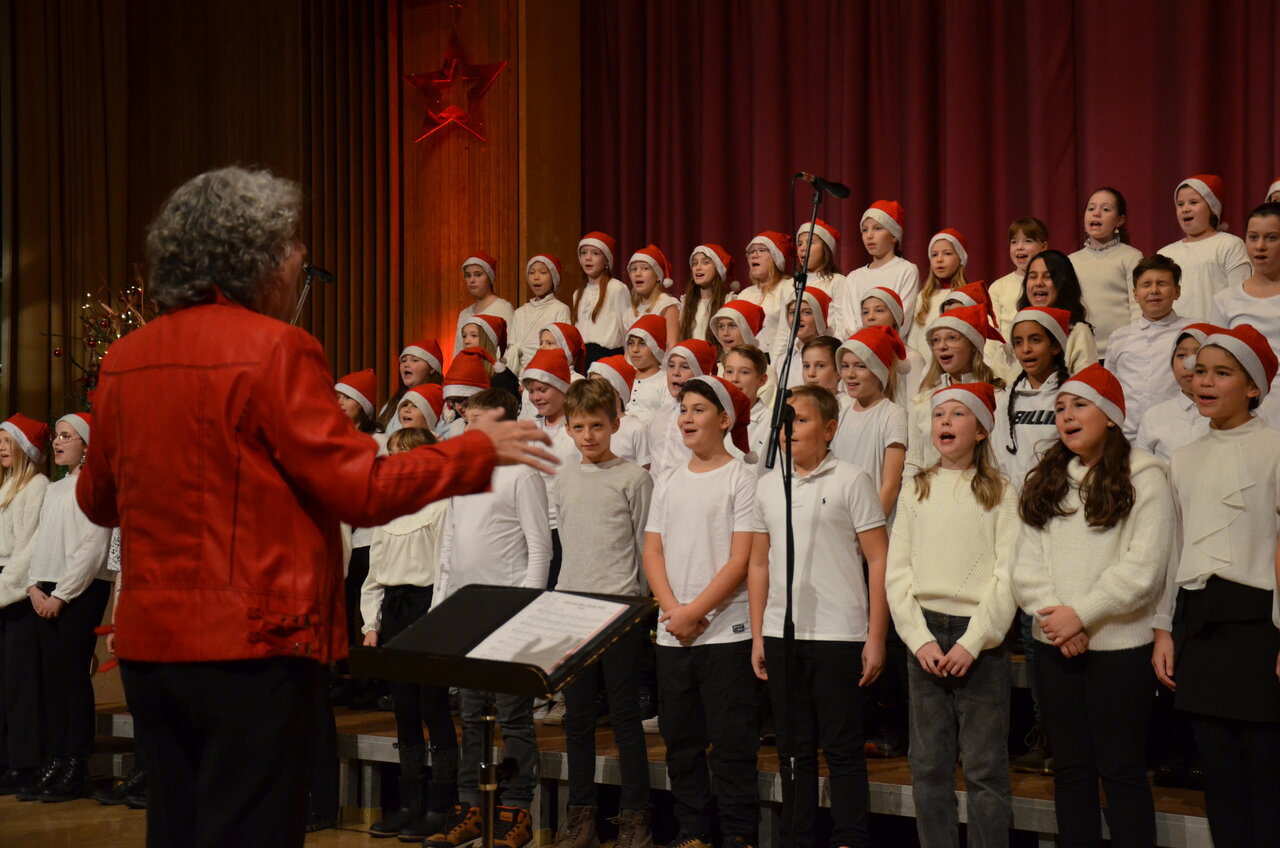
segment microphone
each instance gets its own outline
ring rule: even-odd
[[[336,279],[335,275],[331,272],[322,268],[315,266],[309,263],[304,263],[303,270],[308,279],[316,279],[323,283],[328,284],[334,283]]]
[[[852,191],[842,183],[831,181],[816,175],[801,171],[796,173],[793,179],[801,179],[814,185],[817,190],[826,192],[838,199],[846,199]]]

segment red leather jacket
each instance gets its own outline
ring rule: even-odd
[[[300,656],[326,662],[346,655],[339,521],[374,527],[443,497],[486,491],[495,462],[493,443],[481,433],[467,433],[442,445],[377,459],[373,439],[355,430],[333,401],[333,381],[320,345],[307,332],[218,298],[215,302],[170,312],[114,343],[104,361],[95,398],[93,443],[77,486],[78,504],[95,524],[122,527],[122,588],[115,616],[117,654],[126,660],[185,662]]]

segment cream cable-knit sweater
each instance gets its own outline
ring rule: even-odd
[[[1011,572],[1015,601],[1035,619],[1037,609],[1064,604],[1075,609],[1089,638],[1089,650],[1118,650],[1151,644],[1153,621],[1173,548],[1175,521],[1173,498],[1164,465],[1151,454],[1135,449],[1130,454],[1130,474],[1136,497],[1130,515],[1111,528],[1088,527],[1078,487],[1088,469],[1076,458],[1067,467],[1072,484],[1064,505],[1074,513],[1052,519],[1042,530],[1023,523],[1015,544]],[[1048,643],[1037,622],[1033,634],[1038,641]]]
[[[0,570],[0,608],[26,599],[29,586],[28,573],[33,544],[37,529],[45,492],[49,484],[48,478],[42,474],[36,474],[14,498],[8,507],[0,510]],[[0,504],[8,497],[11,480],[0,488]]]

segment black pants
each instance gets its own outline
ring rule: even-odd
[[[0,610],[0,762],[11,768],[27,769],[37,767],[41,761],[40,667],[37,616],[30,601],[24,598]]]
[[[1280,830],[1280,726],[1193,715],[1192,720],[1201,763],[1205,773],[1205,798],[1211,835],[1215,845],[1254,848],[1274,845]]]
[[[830,805],[833,822],[830,846],[869,846],[869,782],[864,747],[865,690],[860,688],[862,642],[796,640],[794,647],[794,677],[788,674],[782,638],[765,638],[769,693],[775,717],[783,790],[782,845],[812,846],[818,807],[818,750],[822,750],[829,769]],[[788,761],[795,757],[793,792]],[[795,841],[788,841],[794,831]]]
[[[557,529],[552,529],[551,533],[552,545],[552,556],[549,564],[546,588],[549,590],[555,589],[558,583],[558,579],[562,564],[562,547],[559,534]]]
[[[345,613],[348,629],[348,643],[353,646],[362,644],[361,626],[360,599],[361,591],[369,570],[369,546],[365,546],[352,549],[344,584]]]
[[[1038,642],[1033,646],[1044,723],[1053,748],[1055,799],[1059,846],[1097,846],[1102,838],[1098,783],[1100,778],[1106,795],[1111,844],[1117,848],[1154,845],[1155,835],[1154,805],[1145,765],[1145,744],[1156,684],[1151,663],[1151,645],[1108,651],[1090,650],[1078,657],[1067,658],[1055,647]]]
[[[74,757],[86,759],[91,756],[95,732],[95,703],[89,667],[98,641],[93,629],[101,624],[112,589],[112,582],[94,579],[80,596],[65,604],[57,617],[36,619],[41,661],[47,755],[55,757]],[[39,582],[38,587],[46,593],[53,593],[57,584]]]
[[[610,722],[618,749],[621,768],[620,810],[648,810],[650,789],[648,774],[647,747],[639,713],[637,669],[648,632],[638,628],[629,632],[603,655],[599,662],[565,689],[565,728],[569,777],[569,804],[573,806],[596,806],[597,792],[595,781],[595,735],[598,689],[602,677],[608,698]]]
[[[394,704],[398,743],[401,748],[424,744],[423,726],[425,722],[433,750],[457,749],[459,742],[449,709],[447,687],[412,683],[390,682],[390,689]],[[378,644],[384,645],[429,612],[433,595],[433,587],[400,585],[386,587],[381,608],[381,625]]]
[[[677,821],[683,834],[707,838],[711,832],[712,795],[707,762],[716,778],[721,829],[726,844],[735,835],[754,845],[758,837],[757,757],[759,745],[758,692],[750,664],[751,640],[691,647],[656,647],[659,688],[659,724],[667,748],[666,759]]]
[[[304,843],[307,806],[307,787],[315,720],[315,705],[322,667],[311,659],[281,658],[201,663],[156,663],[121,661],[122,678],[139,733],[148,772],[147,847],[154,848],[177,847],[297,848]]]
[[[310,813],[319,818],[337,820],[339,812],[339,761],[335,715],[328,696],[327,685],[316,685],[313,701],[315,732],[312,741],[313,750],[310,763],[309,802]],[[327,674],[322,670],[321,680],[327,680]]]
[[[583,368],[583,373],[585,374],[590,365],[602,358],[617,355],[621,355],[625,352],[625,347],[611,348],[607,348],[597,344],[589,342],[585,344],[585,352]]]

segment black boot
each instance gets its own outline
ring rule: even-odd
[[[8,768],[0,776],[0,796],[11,795],[33,782],[39,773],[39,768]]]
[[[40,796],[40,800],[47,803],[60,803],[90,797],[92,790],[87,758],[73,757],[66,760],[66,767],[56,780],[50,784]]]
[[[423,810],[423,783],[426,748],[423,744],[399,747],[400,769],[400,808],[389,817],[372,825],[369,832],[373,837],[386,838],[402,835],[405,827],[422,816]]]
[[[402,829],[398,839],[403,842],[418,842],[442,831],[446,816],[457,801],[457,779],[459,752],[457,748],[433,750],[431,778],[427,783],[427,799],[425,813],[418,819]]]
[[[124,798],[124,804],[131,809],[144,810],[147,808],[147,783],[145,771],[140,776],[141,778]]]
[[[59,778],[66,767],[67,759],[59,757],[53,757],[46,760],[42,766],[29,782],[18,788],[15,794],[18,801],[37,801],[48,787]]]
[[[105,805],[112,806],[124,804],[128,796],[137,793],[140,786],[142,794],[145,794],[146,777],[142,768],[135,766],[121,783],[110,789],[100,790],[93,793],[94,799]]]

